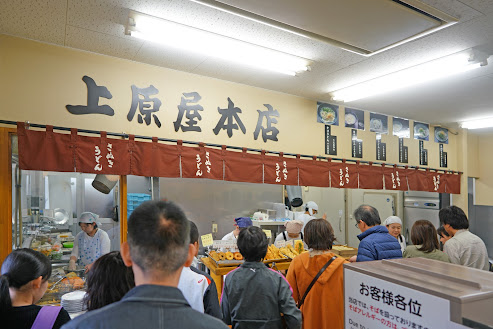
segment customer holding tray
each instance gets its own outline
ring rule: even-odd
[[[74,245],[69,264],[69,270],[76,270],[76,262],[78,259],[85,268],[86,272],[90,269],[95,261],[101,256],[110,252],[111,243],[107,233],[104,231],[98,228],[97,220],[99,216],[91,212],[83,212],[79,218],[79,226],[81,227],[82,231],[77,234],[75,238]]]

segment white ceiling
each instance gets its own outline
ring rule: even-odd
[[[0,0],[0,33],[26,38],[193,73],[268,89],[321,101],[330,101],[329,92],[391,72],[438,58],[477,46],[493,55],[493,0],[422,0],[427,4],[459,20],[457,24],[375,55],[367,57],[346,51],[331,45],[299,36],[187,0]],[[258,71],[195,54],[188,54],[124,35],[129,9],[178,22],[307,58],[312,61],[312,70],[293,77]],[[455,122],[470,118],[493,117],[493,56],[489,65],[470,72],[405,90],[351,102],[347,106],[453,127]],[[287,9],[288,6],[264,7],[265,1],[250,1],[248,9],[257,13],[274,18],[274,12],[280,17],[295,20],[297,25],[307,29],[314,25],[309,14],[298,15]],[[346,22],[365,16],[365,11],[357,6]],[[322,2],[315,0],[305,0],[306,8]],[[243,3],[236,0],[222,0],[232,5]],[[334,35],[343,33],[347,26],[340,26],[341,31],[334,31]],[[330,0],[335,3],[345,0]]]

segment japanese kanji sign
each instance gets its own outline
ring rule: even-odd
[[[107,138],[106,133],[102,131],[100,137],[77,136],[77,140],[75,146],[75,155],[77,171],[87,173],[130,175],[130,159],[129,144],[127,140],[111,139]]]
[[[265,155],[263,160],[264,166],[264,183],[287,185],[298,185],[298,171],[296,159],[292,158],[287,158],[282,156],[269,156]]]
[[[199,147],[181,147],[182,178],[206,178],[219,180],[223,180],[223,159],[221,150],[201,146]]]
[[[395,166],[393,167],[385,167],[383,168],[385,187],[386,190],[397,190],[406,191],[408,190],[407,175],[407,169],[401,168]]]
[[[403,329],[413,328],[420,329],[449,328],[450,318],[450,301],[394,283],[345,268],[344,273],[345,295],[345,328],[353,329],[368,328],[380,328]]]
[[[202,96],[196,91],[191,92],[183,92],[177,108],[176,120],[166,124],[172,124],[175,132],[203,132],[200,123],[204,114],[215,120],[218,114],[220,115],[215,126],[212,130],[215,135],[219,135],[224,130],[230,139],[236,133],[246,134],[247,130],[242,120],[243,110],[228,96],[226,108],[217,107],[217,113],[207,112],[200,103]],[[163,125],[159,115],[166,110],[162,109],[163,102],[159,96],[159,91],[153,84],[146,86],[139,87],[135,85],[130,86],[132,99],[126,117],[129,122],[134,122],[148,126],[154,124],[160,129]],[[98,114],[113,116],[118,113],[108,104],[99,105],[101,97],[111,101],[113,97],[108,87],[97,85],[94,79],[88,76],[83,76],[82,80],[86,84],[87,92],[87,105],[65,105],[68,112],[75,115]],[[278,142],[279,127],[277,126],[281,113],[270,104],[263,104],[266,109],[257,109],[257,123],[253,135],[254,141],[261,137],[264,143],[270,141]]]
[[[349,164],[345,162],[341,163],[333,163],[330,169],[331,187],[336,188],[358,188],[358,169],[357,165],[353,164]]]

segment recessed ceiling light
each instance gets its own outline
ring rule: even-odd
[[[286,53],[203,30],[167,20],[132,11],[130,11],[126,33],[138,38],[154,42],[165,44],[172,47],[178,48],[184,51],[198,53],[222,59],[226,62],[234,62],[240,64],[263,69],[293,76],[308,69],[309,60]]]

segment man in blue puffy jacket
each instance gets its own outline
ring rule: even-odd
[[[402,258],[402,254],[400,245],[395,237],[390,235],[386,227],[380,225],[381,223],[380,217],[378,211],[374,207],[367,205],[360,205],[354,212],[354,217],[356,221],[356,227],[358,227],[362,233],[357,237],[361,241],[359,245],[357,257],[353,257],[350,261],[358,261],[356,262],[387,259]]]

